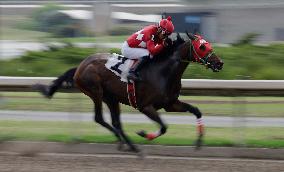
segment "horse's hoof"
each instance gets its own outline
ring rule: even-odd
[[[126,152],[137,153],[137,154],[141,152],[138,148],[134,147],[130,148],[124,149],[122,151]]]
[[[198,138],[195,143],[195,150],[200,150],[202,146],[203,142],[202,138]]]
[[[118,142],[117,147],[118,152],[119,151],[123,151],[124,149],[124,144],[122,142]]]
[[[138,134],[140,136],[145,138],[147,135],[145,131],[143,130],[140,131],[135,133]]]
[[[135,153],[138,153],[142,151],[135,146],[131,148],[131,151]]]
[[[141,151],[137,153],[137,157],[138,159],[142,159],[143,160],[144,159],[146,155],[145,155],[144,151]]]

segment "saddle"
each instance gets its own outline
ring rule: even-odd
[[[121,55],[114,53],[109,57],[109,58],[105,66],[108,69],[118,76],[119,76],[121,81],[127,83],[127,89],[129,104],[135,108],[137,108],[135,90],[135,82],[133,81],[128,81],[127,77],[129,72],[130,68],[135,64],[136,60],[129,59]]]

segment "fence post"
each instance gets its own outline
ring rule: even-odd
[[[247,101],[245,95],[246,95],[242,89],[236,89],[233,94],[232,98],[233,110],[233,115],[234,119],[233,121],[233,125],[234,133],[233,131],[234,137],[234,142],[236,145],[237,146],[241,146],[241,147],[246,145],[246,138],[245,134],[246,126],[247,118],[246,120],[247,114]],[[250,79],[250,76],[237,75],[236,77],[237,79],[246,80]]]

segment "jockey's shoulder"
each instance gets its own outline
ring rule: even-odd
[[[147,25],[149,26],[145,26],[143,30],[145,32],[156,32],[157,30],[157,26],[155,25]]]
[[[148,25],[150,26],[146,26],[143,30],[144,38],[147,40],[151,40],[153,35],[156,35],[157,29],[158,28],[154,25]]]

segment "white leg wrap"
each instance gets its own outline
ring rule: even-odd
[[[196,120],[198,126],[203,125],[204,125],[203,120],[204,119],[200,118]]]

